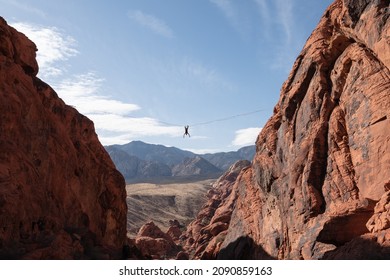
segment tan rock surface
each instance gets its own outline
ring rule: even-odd
[[[0,202],[0,258],[66,258],[119,258],[126,239],[126,202],[125,183],[98,139],[91,121],[63,102],[51,87],[36,77],[38,66],[35,58],[37,46],[10,26],[0,17]]]

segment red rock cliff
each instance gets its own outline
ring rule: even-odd
[[[192,259],[213,259],[217,256],[228,229],[237,196],[237,192],[232,192],[235,183],[241,171],[250,166],[250,162],[245,160],[241,160],[232,165],[213,185],[207,194],[208,202],[203,205],[196,218],[188,225],[187,229],[180,238],[183,242],[184,248],[188,252]]]
[[[0,247],[0,258],[48,258],[52,259],[95,258],[119,258],[126,238],[126,218],[125,181],[98,140],[93,123],[74,109],[66,105],[49,86],[36,77],[38,66],[35,58],[36,46],[27,37],[8,26],[4,19],[0,18]]]
[[[216,258],[266,258],[289,259],[353,258],[390,258],[390,58],[390,41],[389,0],[370,1],[366,0],[336,0],[325,13],[297,59],[287,80],[283,85],[279,101],[275,107],[274,112],[257,139],[257,151],[251,167],[242,173],[231,194],[236,194],[234,208],[226,235]]]

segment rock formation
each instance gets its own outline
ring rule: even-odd
[[[226,231],[229,225],[231,216],[237,197],[237,192],[232,193],[233,186],[236,181],[238,176],[242,170],[250,166],[250,162],[246,160],[242,160],[237,162],[223,175],[214,183],[212,189],[208,191],[207,195],[208,199],[207,203],[202,207],[195,220],[189,224],[186,231],[181,237],[184,242],[184,246],[187,251],[191,253],[192,258],[199,259],[210,259],[215,258],[226,235]]]
[[[178,220],[170,220],[169,222],[170,226],[167,231],[167,234],[171,237],[173,241],[178,242],[181,235],[182,235],[182,231],[181,228],[183,227],[179,222]]]
[[[214,259],[219,253],[220,247],[226,235],[234,205],[238,192],[232,196],[230,195],[240,171],[250,166],[250,161],[243,160],[236,163],[214,184],[212,189],[208,193],[209,200],[203,207],[194,221],[189,224],[185,232],[181,231],[182,225],[176,220],[169,220],[170,226],[165,233],[152,221],[143,225],[136,236],[128,240],[129,248],[127,255],[131,259],[167,259],[188,260],[189,258],[196,259]]]
[[[4,19],[0,18],[0,200],[0,258],[20,259],[120,258],[123,246],[126,240],[126,203],[125,182],[98,139],[91,121],[63,102],[57,95],[52,88],[36,77],[38,69],[35,44],[7,24]]]
[[[280,99],[274,109],[274,113],[261,132],[256,143],[256,154],[251,167],[241,173],[230,194],[219,208],[233,208],[228,229],[220,237],[218,249],[212,256],[216,258],[234,258],[321,259],[390,258],[389,188],[390,182],[390,23],[389,0],[368,1],[336,0],[325,13],[298,57],[287,80],[282,86]],[[215,245],[208,239],[205,243],[199,243],[198,250]]]
[[[165,233],[157,226],[153,222],[149,222],[142,226],[139,231],[135,239],[135,244],[138,249],[142,254],[144,258],[161,259],[174,259],[176,255],[180,252],[180,247],[176,245],[173,239],[169,233]],[[179,258],[183,258],[182,254],[180,254]]]

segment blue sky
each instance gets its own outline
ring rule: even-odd
[[[90,0],[45,1],[0,0],[1,14],[8,23],[24,33],[38,45],[37,59],[41,69],[38,76],[53,87],[64,101],[74,107],[94,121],[99,138],[103,144],[122,144],[135,140],[177,147],[198,152],[211,152],[235,150],[243,146],[253,144],[258,133],[272,114],[273,108],[279,98],[280,89],[301,49],[327,7],[333,1],[285,0],[163,0],[94,1]],[[191,138],[183,138],[183,125],[190,125]]]

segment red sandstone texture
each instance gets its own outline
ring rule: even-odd
[[[242,170],[249,167],[251,163],[245,160],[237,162],[223,175],[214,183],[213,187],[207,194],[208,200],[199,213],[194,221],[189,224],[186,231],[182,232],[182,227],[177,220],[173,220],[169,221],[170,225],[166,233],[152,222],[147,223],[141,227],[136,237],[129,240],[129,249],[126,255],[131,259],[167,259],[188,260],[189,258],[196,259],[213,259],[217,256],[227,231],[237,194],[232,195],[232,190],[238,176]]]
[[[280,99],[274,109],[274,113],[261,132],[256,143],[257,151],[251,167],[240,174],[229,195],[218,205],[218,209],[233,209],[226,218],[229,226],[215,223],[207,229],[203,224],[195,225],[187,235],[187,244],[195,244],[195,258],[235,259],[240,258],[263,259],[390,259],[390,220],[389,206],[390,172],[390,6],[389,0],[370,1],[366,0],[336,0],[325,13],[298,57],[288,78],[281,90]],[[205,213],[207,219],[216,220],[221,214],[214,213],[212,217]],[[218,240],[211,238],[215,234],[219,236]]]
[[[63,259],[86,258],[120,258],[123,246],[126,240],[126,215],[127,211],[124,179],[116,169],[109,156],[99,142],[92,122],[62,101],[52,88],[36,77],[38,69],[35,44],[0,18],[0,202],[0,258],[13,259]]]
[[[207,195],[208,199],[207,203],[202,207],[195,220],[188,225],[186,232],[180,237],[184,244],[184,248],[190,253],[192,259],[215,259],[224,240],[229,226],[231,216],[234,208],[238,193],[236,191],[232,192],[233,187],[241,171],[250,166],[250,162],[245,160],[237,162],[230,167],[228,171],[217,180]]]
[[[136,248],[142,255],[138,258],[165,259],[188,259],[188,255],[181,251],[181,246],[177,245],[175,242],[181,234],[181,232],[177,224],[173,225],[169,228],[167,233],[165,233],[157,226],[153,222],[149,222],[142,226],[133,242],[134,242]],[[177,229],[179,232],[178,234]]]
[[[243,160],[237,162],[230,167],[228,171],[215,182],[212,189],[207,194],[208,200],[199,213],[194,221],[189,224],[185,232],[181,232],[181,226],[177,220],[170,221],[170,226],[166,233],[162,232],[152,221],[141,227],[135,239],[130,239],[129,244],[133,244],[133,250],[140,253],[132,258],[144,259],[142,258],[151,259],[214,259],[218,254],[221,245],[226,235],[230,220],[238,193],[231,194],[233,187],[241,171],[247,168],[252,164],[249,161]]]

